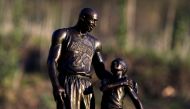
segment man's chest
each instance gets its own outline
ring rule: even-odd
[[[94,49],[94,44],[93,40],[86,36],[82,37],[84,38],[74,35],[72,35],[71,38],[70,43],[68,47],[68,51],[74,53],[74,54],[77,53],[77,54],[80,53],[84,54],[84,53],[88,55],[88,56],[92,56],[94,52],[95,48]]]

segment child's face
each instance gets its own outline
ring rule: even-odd
[[[111,67],[111,71],[115,77],[116,76],[118,78],[120,78],[125,74],[126,70],[126,65],[123,61],[119,60],[115,60],[115,62],[114,60]]]

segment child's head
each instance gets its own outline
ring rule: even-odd
[[[117,58],[113,60],[111,64],[111,71],[115,77],[116,76],[118,78],[120,78],[125,75],[127,71],[127,67],[128,67],[124,60],[121,59],[121,58]]]

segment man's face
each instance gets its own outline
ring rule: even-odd
[[[86,31],[90,32],[96,27],[97,19],[97,14],[92,14],[94,15],[85,16],[84,23],[84,27]]]

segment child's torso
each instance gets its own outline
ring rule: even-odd
[[[103,108],[107,108],[110,109],[115,108],[119,109],[123,107],[123,101],[125,94],[125,92],[124,87],[120,87],[116,88],[112,90],[105,91],[102,98],[102,102],[106,105],[103,106],[107,106]]]

